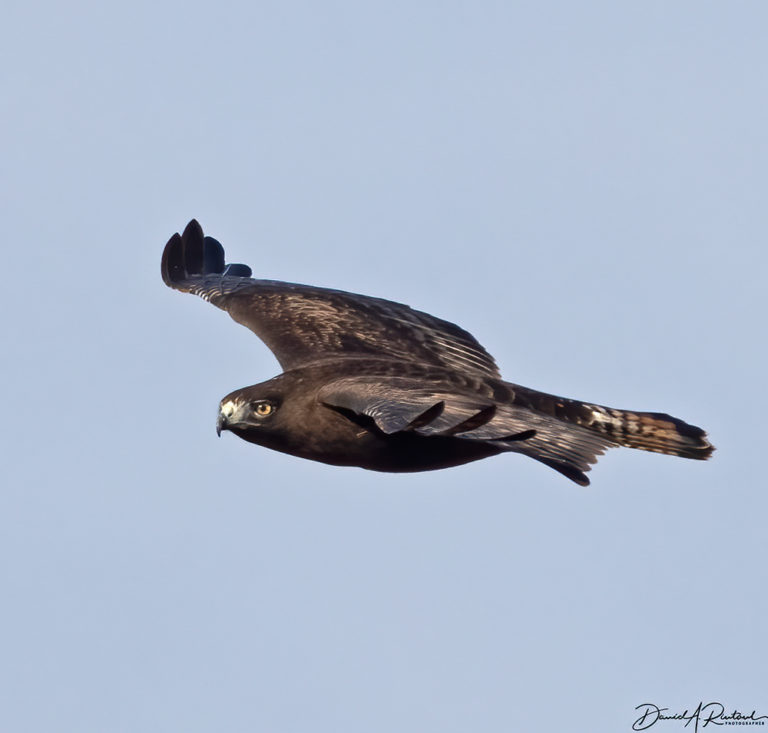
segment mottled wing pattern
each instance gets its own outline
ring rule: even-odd
[[[229,313],[231,317],[257,334],[273,352],[284,369],[291,369],[328,359],[364,357],[392,358],[469,371],[495,377],[500,375],[493,359],[471,334],[453,324],[395,302],[334,290],[275,281],[251,279],[251,269],[244,265],[225,265],[223,247],[216,239],[205,237],[199,224],[193,220],[181,235],[175,234],[166,245],[162,260],[162,277],[169,287],[198,295]]]
[[[343,412],[347,411],[370,418],[383,433],[410,431],[426,436],[449,436],[461,439],[490,441],[501,450],[523,453],[559,471],[578,483],[586,486],[589,482],[584,474],[603,452],[618,444],[609,437],[527,407],[508,403],[501,403],[479,396],[452,392],[448,387],[425,387],[423,381],[406,377],[361,377],[342,377],[321,388],[319,398],[324,404]]]

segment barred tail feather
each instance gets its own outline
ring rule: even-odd
[[[621,410],[559,397],[514,385],[513,403],[554,420],[550,428],[542,430],[537,424],[537,437],[510,448],[526,454],[559,471],[578,483],[586,486],[589,482],[584,474],[606,448],[621,446],[705,461],[715,451],[704,430],[667,414]],[[597,443],[591,446],[584,442],[584,434],[592,437]],[[579,426],[575,432],[573,426]]]
[[[637,412],[607,408],[595,405],[585,405],[592,413],[591,429],[601,433],[617,444],[628,447],[654,452],[694,459],[704,460],[710,457],[714,449],[704,430],[664,413]]]

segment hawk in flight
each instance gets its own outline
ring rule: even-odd
[[[589,485],[586,473],[607,447],[624,446],[695,459],[707,459],[714,450],[703,430],[666,414],[620,410],[551,395],[503,381],[494,360],[470,333],[451,323],[391,301],[324,288],[251,278],[251,268],[242,264],[225,264],[223,247],[192,220],[181,235],[173,234],[162,255],[162,279],[170,288],[199,295],[254,332],[273,351],[285,373],[270,380],[232,392],[221,400],[216,431],[228,430],[247,441],[297,456],[330,464],[393,472],[410,472],[446,468],[506,452],[521,453],[543,463],[581,485]]]

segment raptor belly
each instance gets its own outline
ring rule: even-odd
[[[482,441],[470,441],[453,438],[420,436],[412,433],[399,433],[391,435],[361,429],[352,441],[346,441],[342,444],[328,445],[326,450],[305,457],[334,465],[355,466],[382,472],[414,472],[435,470],[459,465],[500,453],[498,448]]]
[[[387,435],[374,427],[370,428],[355,424],[339,415],[331,421],[336,425],[318,425],[305,431],[301,437],[294,433],[286,434],[264,431],[242,431],[235,428],[231,431],[244,440],[274,450],[310,460],[338,466],[354,466],[376,471],[397,473],[435,470],[459,465],[498,454],[500,450],[492,444],[482,441],[465,440],[449,437],[427,437],[408,432],[403,432]]]

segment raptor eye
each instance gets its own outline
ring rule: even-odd
[[[274,405],[268,402],[258,402],[253,406],[253,410],[257,416],[261,417],[265,417],[271,415],[274,411]]]

